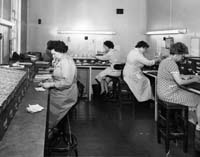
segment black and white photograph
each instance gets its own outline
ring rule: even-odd
[[[200,17],[200,0],[194,0],[0,0],[0,157],[200,157]]]

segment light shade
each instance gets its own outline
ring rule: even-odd
[[[117,32],[107,31],[95,31],[81,30],[57,30],[57,33],[60,34],[85,34],[100,35],[115,35],[116,33]]]
[[[186,28],[184,29],[175,29],[161,30],[149,31],[144,34],[148,35],[158,35],[173,34],[183,34],[187,33],[187,29]]]

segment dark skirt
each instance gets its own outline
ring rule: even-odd
[[[59,122],[68,112],[71,108],[72,106],[76,104],[78,96],[78,92],[77,85],[75,82],[69,89],[65,89],[59,90],[61,89],[56,89],[56,88],[51,90],[50,97],[50,103],[49,124],[49,128],[55,127]]]

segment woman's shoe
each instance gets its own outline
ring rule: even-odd
[[[104,91],[106,90],[102,91],[101,90],[100,95],[104,95],[106,92]]]
[[[58,134],[58,128],[52,128],[48,130],[48,140],[52,140],[54,137],[54,136]]]
[[[195,138],[199,139],[200,141],[200,130],[195,130]]]
[[[196,151],[200,151],[200,130],[195,130],[195,141],[194,139],[195,149]]]

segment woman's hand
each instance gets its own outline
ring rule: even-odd
[[[194,74],[193,78],[190,78],[195,82],[200,83],[200,76],[195,76]]]
[[[154,59],[155,61],[155,63],[157,63],[161,62],[161,58],[159,57],[158,57]]]
[[[187,80],[193,80],[195,82],[200,82],[200,76],[196,75],[182,75],[182,77],[181,75],[182,79]]]
[[[96,55],[92,55],[91,58],[96,59]]]
[[[198,75],[193,76],[199,80],[196,82],[200,83],[200,76]]]
[[[38,86],[41,87],[42,87],[43,82],[39,82]]]
[[[184,80],[188,80],[194,78],[195,75],[181,75],[181,78]]]
[[[47,89],[53,87],[55,87],[55,83],[53,82],[43,82],[45,83],[41,83],[41,85],[42,87]]]

